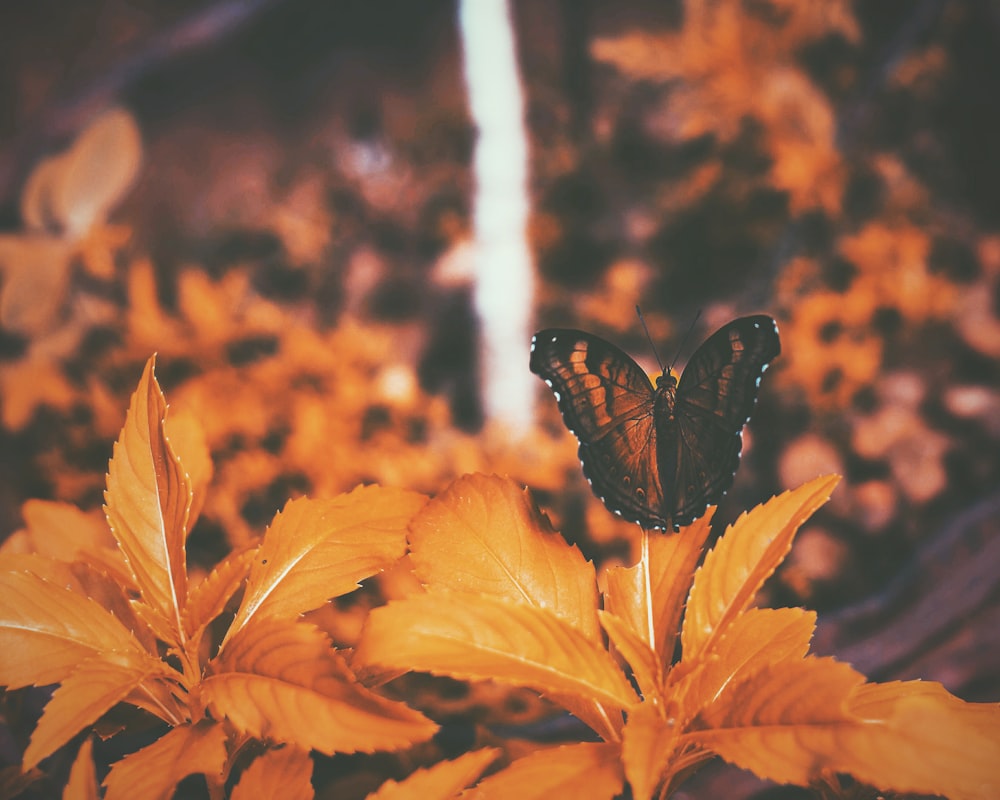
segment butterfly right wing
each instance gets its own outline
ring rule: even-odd
[[[536,334],[532,342],[530,369],[552,388],[567,427],[580,441],[579,454],[585,473],[595,492],[610,510],[645,527],[665,527],[663,493],[656,456],[656,429],[653,416],[654,390],[646,374],[625,352],[599,337],[574,329],[547,329]]]
[[[680,524],[686,524],[703,513],[708,504],[716,503],[732,484],[739,463],[742,446],[742,429],[749,419],[755,403],[762,375],[772,359],[780,353],[780,343],[775,320],[763,314],[734,320],[716,331],[693,355],[683,372],[677,391],[678,447],[674,518]]]

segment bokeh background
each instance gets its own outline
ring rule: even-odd
[[[602,565],[632,558],[637,529],[614,518],[591,496],[550,394],[538,380],[506,401],[531,413],[532,425],[512,427],[493,411],[498,388],[484,379],[484,330],[476,306],[474,129],[454,0],[271,0],[157,3],[152,0],[4,3],[0,20],[0,535],[19,528],[21,502],[37,496],[99,509],[108,457],[144,362],[153,351],[171,408],[200,418],[215,460],[215,480],[187,551],[203,567],[258,535],[287,498],[332,495],[369,481],[435,492],[472,470],[504,472],[530,486],[557,528]],[[778,319],[783,351],[765,377],[736,482],[719,507],[717,527],[775,493],[827,471],[845,476],[830,503],[805,526],[789,559],[767,589],[770,604],[815,607],[821,614],[815,650],[849,660],[873,679],[932,678],[967,700],[1000,700],[1000,11],[988,0],[797,3],[790,0],[515,0],[511,6],[528,149],[528,236],[533,284],[511,280],[503,299],[542,326],[579,326],[619,344],[652,371],[656,364],[633,310],[640,303],[661,354],[682,364],[695,343],[738,314],[764,311]],[[458,718],[521,720],[532,703],[489,686],[441,693],[438,682],[425,702]],[[701,778],[704,795],[763,796],[760,784],[722,770]],[[529,333],[507,356],[527,370]],[[678,346],[700,310],[690,341]]]

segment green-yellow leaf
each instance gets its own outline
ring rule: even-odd
[[[441,674],[463,679],[493,680],[530,687],[554,697],[565,694],[619,708],[627,707],[636,701],[635,693],[610,654],[601,645],[551,611],[497,597],[447,592],[433,592],[390,603],[371,612],[354,657],[359,662]]]
[[[167,406],[153,373],[155,356],[148,361],[131,403],[109,467],[105,497],[105,511],[113,533],[123,552],[145,602],[171,624],[174,644],[182,636],[180,615],[186,596],[185,542],[192,491],[186,472],[172,450],[163,430]]]
[[[359,581],[388,567],[405,554],[407,525],[427,499],[418,493],[375,486],[365,486],[330,500],[300,499],[290,501],[274,519],[265,536],[251,568],[244,597],[227,637],[232,637],[251,619],[294,619],[336,597],[356,589]]]
[[[688,599],[681,637],[683,659],[694,659],[741,613],[750,605],[761,586],[786,556],[799,526],[827,499],[838,481],[839,476],[823,476],[782,494],[744,514],[725,532],[696,573]]]
[[[411,557],[416,575],[428,588],[477,593],[543,608],[565,619],[588,636],[599,640],[597,589],[593,565],[585,560],[580,552],[552,530],[533,502],[529,493],[507,478],[477,474],[463,476],[430,502],[413,521],[410,535]]]
[[[176,784],[189,775],[196,774],[219,776],[226,759],[226,734],[222,726],[213,722],[205,721],[195,725],[184,725],[173,728],[155,742],[113,764],[103,784],[106,788],[105,800],[171,800]]]
[[[283,620],[255,621],[230,640],[210,665],[209,675],[201,682],[202,698],[216,718],[226,717],[240,732],[277,742],[287,742],[305,750],[315,749],[329,755],[335,752],[369,752],[379,749],[396,749],[431,737],[438,726],[404,704],[384,699],[360,685],[322,632],[313,625]]]

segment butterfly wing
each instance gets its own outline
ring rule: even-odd
[[[654,390],[647,375],[626,353],[601,338],[582,331],[569,329],[547,329],[536,334],[532,342],[530,369],[552,388],[567,427],[580,440],[579,454],[585,474],[596,493],[610,510],[645,527],[663,527],[663,489],[656,456],[656,427],[653,414]]]
[[[676,398],[677,438],[675,485],[664,490],[674,497],[673,521],[678,525],[688,524],[703,513],[708,504],[716,502],[732,484],[742,450],[742,429],[748,421],[756,400],[761,378],[769,363],[781,350],[776,322],[766,314],[735,319],[718,330],[693,354],[680,379]]]

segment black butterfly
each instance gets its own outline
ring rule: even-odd
[[[733,482],[742,447],[742,429],[749,420],[763,372],[780,350],[777,326],[771,316],[757,315],[736,319],[717,331],[695,351],[679,381],[666,367],[653,386],[644,371],[623,351],[595,335],[572,329],[547,329],[534,334],[529,367],[552,388],[567,427],[580,441],[579,454],[585,474],[595,493],[609,510],[646,528],[675,529],[701,516],[709,504],[717,502]]]

